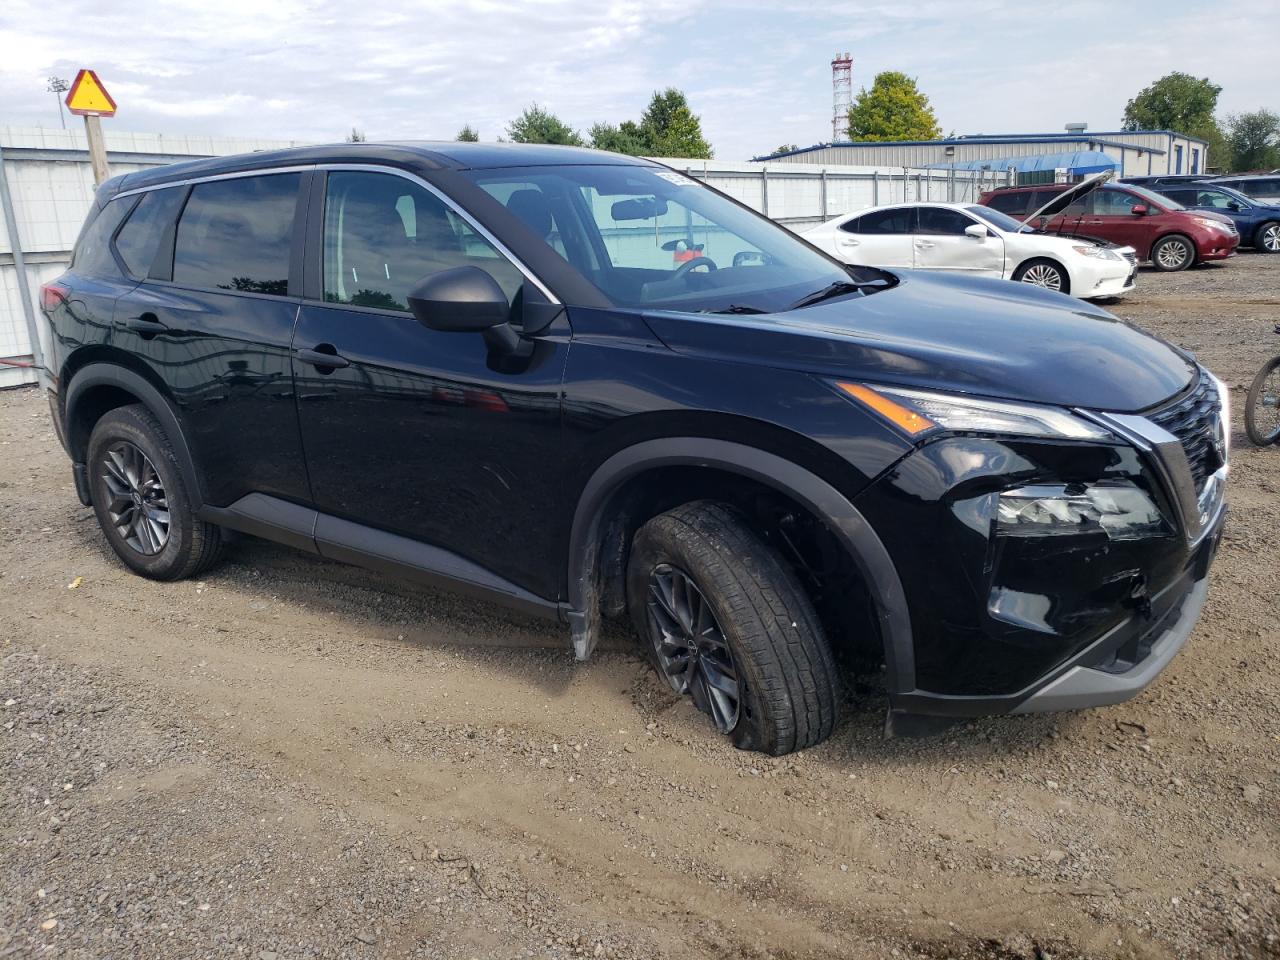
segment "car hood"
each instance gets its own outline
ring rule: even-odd
[[[1022,225],[1027,225],[1040,218],[1052,218],[1063,211],[1077,200],[1086,196],[1112,178],[1114,171],[1105,171],[1085,177],[1077,184],[1052,196],[1050,200],[1020,221]]]
[[[820,375],[1056,405],[1131,413],[1150,408],[1187,387],[1195,370],[1191,359],[1165,342],[1101,310],[1061,294],[1003,280],[952,277],[904,271],[897,286],[877,293],[823,303],[791,312],[759,316],[653,313],[644,318],[656,336],[677,352],[805,370]]]

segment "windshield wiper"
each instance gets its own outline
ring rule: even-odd
[[[748,305],[731,304],[727,307],[709,312],[719,314],[764,314],[770,312],[759,308]]]
[[[812,305],[834,297],[862,290],[864,286],[881,286],[880,281],[864,284],[851,281],[836,281],[824,288],[807,295],[791,304],[787,309],[794,310]]]

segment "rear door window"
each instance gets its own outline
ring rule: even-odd
[[[274,174],[228,179],[195,184],[182,214],[176,232],[173,281],[185,286],[274,295],[287,295],[292,228],[301,176],[297,174]]]
[[[116,250],[128,271],[134,277],[145,278],[151,269],[165,231],[177,211],[184,192],[181,188],[169,188],[144,194],[117,235],[115,243]]]
[[[906,207],[877,211],[863,215],[860,219],[858,232],[864,235],[898,235],[914,233],[916,223],[915,208]]]

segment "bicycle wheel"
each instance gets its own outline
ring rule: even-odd
[[[1280,437],[1280,355],[1264,365],[1255,378],[1249,390],[1245,411],[1246,431],[1251,441],[1258,446],[1273,445]]]

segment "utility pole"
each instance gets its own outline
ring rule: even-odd
[[[53,93],[58,104],[61,127],[64,131],[66,129],[65,116],[63,109],[63,101],[62,94],[66,93],[69,88],[68,82],[64,79],[56,76],[51,76],[47,78],[47,92]]]

